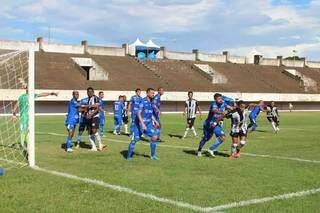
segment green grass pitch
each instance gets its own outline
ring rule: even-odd
[[[150,148],[146,142],[141,142],[136,145],[136,154],[129,163],[124,157],[130,138],[126,136],[115,136],[110,133],[113,129],[113,118],[108,116],[105,136],[102,141],[109,146],[106,151],[93,153],[84,148],[67,155],[61,147],[65,140],[64,116],[44,116],[36,118],[36,160],[39,167],[97,180],[176,201],[179,201],[202,207],[210,207],[232,203],[312,189],[320,188],[320,163],[299,161],[294,158],[320,161],[320,143],[319,121],[320,113],[311,112],[295,112],[293,113],[281,113],[280,132],[276,135],[272,133],[271,126],[267,121],[264,114],[260,114],[258,131],[249,135],[247,146],[243,149],[243,153],[252,153],[260,156],[242,155],[240,159],[230,160],[226,157],[220,155],[213,159],[205,156],[198,158],[194,154],[202,133],[202,121],[198,118],[196,122],[197,131],[199,136],[195,138],[191,134],[184,141],[176,137],[183,134],[185,126],[185,119],[180,115],[162,115],[164,143],[159,143],[157,151],[162,160],[153,162],[149,158]],[[194,210],[151,200],[124,192],[116,191],[99,186],[26,168],[5,171],[4,176],[0,177],[0,212],[191,212]],[[320,193],[311,195],[283,200],[279,200],[222,210],[226,212],[319,212],[320,206]],[[230,152],[230,136],[227,140],[218,150]],[[227,119],[224,126],[225,131],[229,132],[230,123]],[[206,144],[206,148],[215,141],[211,140]],[[82,138],[88,143],[87,135]],[[259,155],[269,155],[269,157],[263,157]]]

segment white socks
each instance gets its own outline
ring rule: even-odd
[[[124,126],[125,130],[125,134],[129,134],[128,131],[128,125],[126,123]]]
[[[95,135],[89,135],[89,140],[91,144],[91,150],[96,151],[97,151],[97,148],[95,142]]]
[[[185,130],[183,138],[185,138],[187,136],[188,132],[190,129],[191,128],[186,128],[186,130]],[[194,136],[197,136],[197,134],[194,127],[191,127],[192,133],[193,131]]]
[[[189,129],[190,128],[186,128],[183,138],[185,138],[187,136]]]
[[[197,136],[197,134],[194,127],[191,128],[191,129],[193,132],[194,136]]]

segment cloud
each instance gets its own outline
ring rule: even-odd
[[[155,38],[156,42],[172,50],[187,51],[196,48],[206,52],[216,52],[222,50],[234,50],[237,54],[241,53],[245,55],[244,50],[250,51],[254,48],[265,51],[267,55],[289,54],[289,48],[296,46],[301,47],[301,53],[313,59],[320,59],[318,45],[320,34],[320,0],[310,0],[295,1],[283,0],[279,1],[269,0],[262,0],[258,1],[246,0],[237,1],[231,0],[113,0],[106,1],[102,0],[17,0],[13,1],[7,0],[0,0],[0,27],[5,28],[20,29],[25,33],[0,34],[3,38],[33,39],[38,36],[47,36],[49,25],[52,30],[52,39],[69,43],[78,43],[85,38],[91,44],[115,44],[120,45],[126,42],[131,42],[137,37],[144,39]]]

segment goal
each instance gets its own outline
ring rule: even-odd
[[[28,165],[35,166],[34,125],[34,53],[32,50],[28,51],[0,51],[0,167],[5,169],[20,168]]]

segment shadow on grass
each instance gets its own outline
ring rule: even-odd
[[[224,152],[215,151],[214,154],[218,156],[227,157],[231,156],[230,155]],[[194,155],[197,156],[197,151],[195,150],[183,150],[183,152],[190,155]],[[203,152],[203,156],[210,157],[209,153],[207,152]]]
[[[168,134],[168,136],[172,138],[172,137],[182,139],[183,136],[181,135],[172,134]]]
[[[85,143],[86,142],[81,142],[80,144],[80,148],[87,149],[91,149],[91,146]],[[64,149],[65,151],[66,147],[66,143],[62,143],[61,145],[61,149]],[[74,147],[74,142],[73,145]]]
[[[139,157],[150,158],[150,156],[145,154],[142,154],[134,152],[133,155],[133,157],[138,156]],[[124,150],[119,153],[124,157],[122,158],[127,159],[128,151],[129,150]]]

